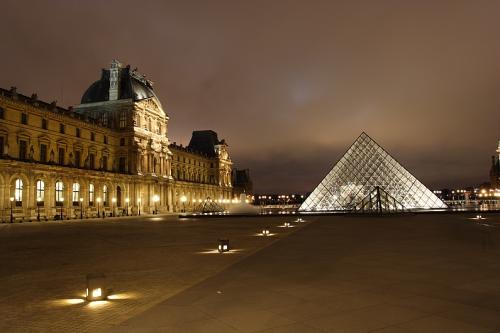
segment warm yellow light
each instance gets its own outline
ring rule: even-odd
[[[161,198],[157,195],[155,195],[154,194],[153,199],[154,202],[158,202],[160,199]]]
[[[141,198],[138,198],[137,201],[139,203],[141,203]]]
[[[116,203],[116,198],[112,198],[112,202],[115,203]]]
[[[101,301],[93,301],[87,304],[91,308],[97,308],[107,306],[111,304],[109,301],[103,300],[99,300]]]
[[[14,197],[10,197],[10,201],[13,202],[14,201]]]
[[[184,195],[183,194],[180,198],[180,200],[183,204],[184,203],[187,201],[187,197]]]
[[[129,198],[126,198],[125,201],[127,203],[129,203]]]
[[[92,298],[98,298],[102,296],[102,292],[101,288],[97,288],[92,290]]]
[[[37,202],[41,202],[41,198],[37,198]]]
[[[85,302],[85,300],[81,299],[68,299],[64,300],[65,303],[71,305],[80,304]]]
[[[101,198],[99,197],[97,197],[96,200],[99,204],[101,202]]]
[[[83,202],[83,198],[80,198],[79,201],[82,202]]]

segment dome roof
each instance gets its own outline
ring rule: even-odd
[[[118,71],[118,94],[117,99],[132,99],[136,101],[154,97],[160,106],[159,101],[153,90],[151,81],[147,80],[135,70],[131,71],[129,66],[124,67],[120,67]],[[84,93],[81,100],[81,104],[109,101],[110,77],[110,69],[103,69],[102,72],[101,79],[93,83]]]

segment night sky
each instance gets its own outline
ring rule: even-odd
[[[1,87],[17,86],[19,92],[28,95],[36,91],[41,100],[57,100],[64,106],[78,104],[85,89],[100,77],[101,68],[107,67],[113,58],[138,69],[155,82],[155,90],[170,118],[169,139],[187,145],[192,130],[212,129],[227,140],[236,168],[250,168],[256,191],[311,191],[360,133],[364,130],[429,187],[434,188],[474,185],[488,180],[490,160],[500,137],[500,1],[404,1],[293,1],[289,0],[245,1],[89,1],[3,1],[1,5]]]

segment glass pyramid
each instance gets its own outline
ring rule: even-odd
[[[301,205],[298,211],[307,212],[348,211],[394,211],[424,209],[438,209],[447,208],[446,204],[420,182],[372,139],[367,134],[363,132],[356,140],[328,174]]]

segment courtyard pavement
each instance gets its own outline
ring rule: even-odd
[[[181,221],[172,215],[123,220],[37,223],[18,225],[0,225],[0,331],[111,332],[461,332],[500,332],[500,215],[490,215],[486,220],[476,221],[463,214],[422,214],[378,217],[358,216],[320,216],[305,218],[309,221],[288,229],[280,227],[285,221],[291,221],[293,217],[187,219]],[[85,286],[85,274],[96,271],[105,273],[113,290],[112,299],[101,303],[80,303]],[[227,254],[214,253],[217,238],[227,237],[235,251]],[[266,225],[271,226],[272,237],[260,237],[255,234]]]

